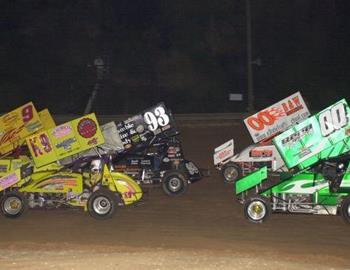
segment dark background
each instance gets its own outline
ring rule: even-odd
[[[82,114],[97,79],[94,59],[101,57],[105,64],[105,71],[93,108],[99,114],[136,113],[162,100],[176,113],[207,112],[243,112],[247,110],[246,11],[246,2],[242,0],[114,0],[99,1],[95,0],[16,0],[8,1],[0,0],[0,77],[0,111],[5,112],[32,100],[38,109],[48,107],[52,113],[73,113]],[[318,110],[341,98],[349,96],[350,76],[349,31],[349,1],[313,0],[251,0],[252,44],[253,58],[258,65],[253,64],[255,104],[257,110],[272,104],[296,91],[300,91],[309,104],[311,110]],[[242,93],[244,102],[228,101],[228,93]]]

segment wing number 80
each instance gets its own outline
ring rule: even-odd
[[[330,109],[320,114],[319,118],[319,122],[322,136],[327,136],[334,132],[334,131],[338,130],[346,125],[348,120],[347,119],[346,114],[345,107],[343,103],[339,103]]]

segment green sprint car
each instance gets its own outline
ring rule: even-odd
[[[244,206],[245,217],[251,222],[258,223],[265,221],[272,212],[300,213],[309,214],[334,215],[341,214],[346,222],[350,222],[350,168],[349,164],[350,158],[350,110],[346,100],[342,99],[331,106],[293,126],[273,139],[273,143],[277,148],[289,171],[281,173],[270,172],[264,167],[238,180],[235,186],[235,192],[238,199]]]

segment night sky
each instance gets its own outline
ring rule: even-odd
[[[178,0],[104,0],[34,0],[0,0],[0,47],[1,65],[0,74],[1,112],[5,112],[32,100],[38,109],[48,107],[52,113],[67,113],[82,114],[94,87],[98,84],[98,91],[92,110],[99,114],[136,113],[163,100],[176,113],[247,112],[247,82],[246,1],[240,0]],[[250,0],[251,6],[252,44],[255,108],[259,110],[299,90],[310,105],[310,110],[318,110],[341,98],[350,98],[350,42],[349,1],[315,0]],[[230,93],[241,93],[245,99],[241,102],[227,100]],[[98,75],[94,59],[101,58],[104,62],[103,74]]]

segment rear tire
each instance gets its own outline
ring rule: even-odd
[[[89,213],[93,218],[102,220],[105,219],[111,218],[115,213],[116,208],[117,204],[117,201],[114,193],[106,189],[100,189],[92,193],[88,201],[88,209]]]
[[[224,182],[229,184],[233,184],[239,179],[242,177],[242,171],[240,167],[236,164],[232,162],[228,162],[228,163],[224,165],[222,169],[222,173],[224,180]]]
[[[11,191],[5,194],[4,194],[1,200],[1,211],[4,216],[11,218],[16,218],[22,215],[28,208],[28,202],[25,196],[21,193],[17,191]]]
[[[343,218],[346,223],[350,223],[350,197],[348,197],[344,199],[341,204],[341,210],[340,208],[341,214]]]
[[[246,218],[250,221],[254,223],[261,223],[263,222],[270,216],[271,212],[271,206],[269,201],[268,198],[261,196],[255,196],[246,200],[244,204],[244,214]]]
[[[162,186],[163,190],[167,195],[172,196],[179,196],[185,193],[188,185],[187,180],[184,174],[180,171],[174,170],[175,171],[170,171],[165,174],[162,180]]]

